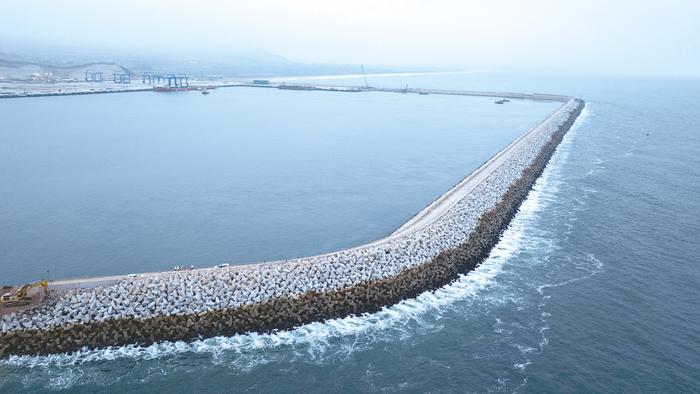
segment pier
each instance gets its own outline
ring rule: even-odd
[[[162,340],[188,340],[196,337],[290,328],[304,323],[372,311],[448,283],[462,273],[470,271],[486,258],[560,142],[585,105],[581,100],[559,95],[444,90],[389,89],[311,86],[315,90],[332,92],[383,91],[388,93],[470,95],[558,101],[562,104],[538,124],[531,128],[433,203],[387,237],[367,244],[322,255],[275,262],[200,269],[58,281],[48,284],[54,292],[54,300],[38,307],[2,316],[2,331],[0,335],[0,355],[66,352],[83,346],[96,347],[134,343],[147,344]],[[237,88],[253,85],[237,84]]]

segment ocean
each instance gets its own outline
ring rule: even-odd
[[[182,392],[536,392],[700,392],[700,297],[696,294],[700,281],[700,224],[700,134],[698,130],[700,89],[699,79],[560,75],[516,75],[492,72],[384,77],[367,76],[371,85],[564,93],[587,100],[587,108],[567,136],[490,257],[481,266],[449,285],[371,314],[306,325],[291,331],[204,339],[190,343],[162,343],[142,348],[133,346],[42,357],[16,357],[0,362],[0,392]]]

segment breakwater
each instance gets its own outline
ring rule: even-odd
[[[578,114],[583,104],[571,99],[546,119],[488,162],[447,194],[457,197],[439,201],[430,207],[431,218],[371,244],[326,255],[275,263],[155,274],[137,278],[123,278],[112,284],[84,289],[72,289],[57,295],[52,302],[22,313],[3,317],[0,354],[27,354],[69,351],[85,346],[93,347],[131,343],[145,344],[164,339],[174,340],[249,331],[261,331],[290,327],[307,322],[356,313],[368,312],[449,282],[462,272],[468,271],[485,258],[546,163],[561,138]]]

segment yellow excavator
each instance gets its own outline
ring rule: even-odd
[[[7,307],[13,307],[29,305],[31,302],[31,297],[28,297],[28,291],[33,288],[38,287],[43,288],[44,294],[47,297],[49,293],[48,283],[45,279],[40,281],[34,282],[25,285],[20,288],[14,292],[10,292],[3,294],[0,298],[0,304]]]

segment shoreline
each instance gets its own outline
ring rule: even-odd
[[[325,84],[314,83],[310,84],[293,82],[312,79],[333,81],[332,80],[353,78],[362,76],[362,74],[341,74],[343,75],[274,77],[267,79],[268,84],[262,84],[233,80],[192,80],[191,87],[204,86],[215,88],[246,87],[258,88],[342,92],[381,92],[456,95],[533,100],[545,100],[566,102],[573,97],[552,94],[465,90],[406,88],[388,88]],[[0,86],[0,99],[39,97],[50,97],[97,94],[140,92],[154,91],[155,84],[144,84],[137,81],[131,84],[117,84],[106,81],[98,84],[79,81],[69,81],[45,83],[13,81],[15,82],[1,81]],[[444,75],[481,73],[489,70],[467,70],[461,71],[387,73],[367,74],[376,77],[395,77],[425,75]]]
[[[28,354],[66,352],[86,346],[91,348],[134,343],[143,345],[163,340],[190,340],[198,337],[291,328],[305,323],[372,311],[446,284],[479,265],[496,243],[565,134],[578,116],[586,103],[566,96],[484,92],[477,92],[481,96],[524,98],[562,101],[562,105],[389,236],[368,244],[327,254],[285,261],[200,269],[190,271],[150,273],[134,278],[123,276],[52,282],[51,286],[57,290],[62,284],[67,290],[47,303],[19,313],[3,316],[0,338],[0,358],[13,354]],[[473,94],[462,91],[421,90],[436,94]],[[381,91],[405,92],[405,90],[386,89]]]

